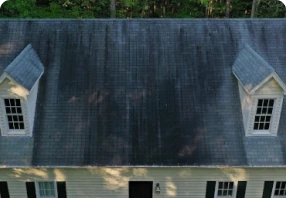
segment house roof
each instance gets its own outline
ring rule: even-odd
[[[245,52],[254,54],[253,58],[269,70],[268,63],[286,83],[285,57],[286,45],[286,19],[230,20],[181,20],[177,19],[157,20],[103,20],[0,20],[0,67],[2,72],[30,42],[46,69],[40,81],[34,126],[33,137],[0,137],[0,164],[7,167],[14,166],[170,166],[285,166],[286,132],[286,102],[284,101],[277,137],[245,137],[244,132],[237,80],[232,71],[232,67],[238,56],[245,63],[252,58],[242,54],[245,45],[249,45],[255,52],[247,48]]]
[[[238,54],[238,56],[233,65],[233,71],[234,73],[247,91],[249,92],[261,82],[274,71],[274,68],[272,67],[259,55],[248,45],[246,45],[244,49]]]
[[[11,77],[28,90],[30,91],[31,90],[33,86],[42,74],[43,74],[44,68],[38,56],[30,44],[23,49],[23,50],[4,70],[4,72],[8,73]]]

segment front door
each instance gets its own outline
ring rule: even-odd
[[[153,181],[130,181],[129,184],[129,198],[152,198]]]

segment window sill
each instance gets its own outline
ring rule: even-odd
[[[271,134],[269,130],[253,130],[253,133],[249,136],[274,136],[272,133]]]
[[[24,129],[22,130],[9,130],[6,135],[8,136],[13,135],[27,135],[25,130]]]

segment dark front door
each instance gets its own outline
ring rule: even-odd
[[[152,198],[153,181],[130,181],[129,184],[129,198]]]

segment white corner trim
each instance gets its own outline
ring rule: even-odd
[[[272,78],[276,79],[275,80],[283,90],[284,91],[284,95],[286,95],[286,85],[283,81],[274,70],[273,72],[269,74],[266,78],[253,88],[249,93],[250,95],[254,95],[257,90],[262,86],[269,80]]]

